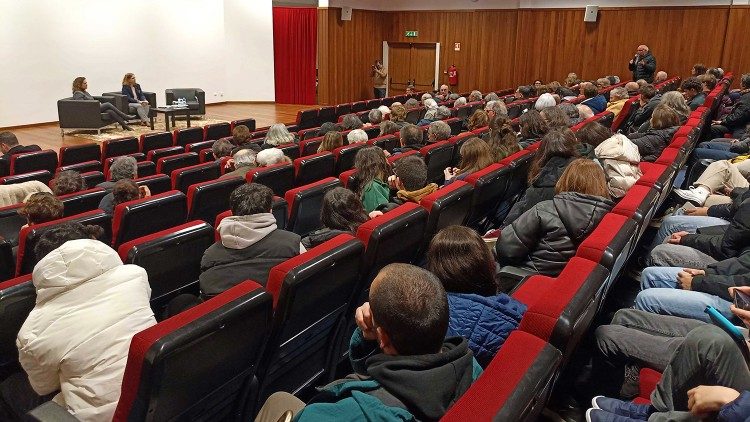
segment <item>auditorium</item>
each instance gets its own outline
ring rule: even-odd
[[[0,106],[0,421],[76,422],[249,421],[261,422],[366,421],[518,422],[750,421],[750,57],[740,39],[750,26],[750,0],[109,0],[0,0],[0,57],[3,63]]]

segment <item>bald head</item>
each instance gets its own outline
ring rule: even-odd
[[[629,96],[633,96],[638,94],[638,91],[640,87],[638,83],[633,81],[626,83],[625,87],[627,91]]]
[[[668,76],[666,72],[664,71],[659,71],[655,76],[654,83],[659,83],[667,80],[668,78]]]
[[[639,45],[637,49],[637,54],[640,56],[645,56],[647,52],[648,54],[649,49],[648,46],[644,45]]]

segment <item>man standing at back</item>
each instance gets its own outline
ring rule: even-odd
[[[656,59],[651,53],[646,45],[640,45],[637,49],[636,55],[629,63],[629,70],[633,72],[633,80],[643,79],[650,83],[652,83],[654,79],[654,74],[656,67]]]

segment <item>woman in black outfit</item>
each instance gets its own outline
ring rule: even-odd
[[[124,130],[129,131],[134,130],[128,126],[126,120],[130,120],[136,118],[136,116],[127,114],[117,109],[113,104],[106,102],[100,102],[99,106],[101,113],[105,113],[113,120],[120,124]],[[76,77],[73,82],[72,86],[73,96],[74,100],[99,100],[87,92],[87,82],[85,77]]]

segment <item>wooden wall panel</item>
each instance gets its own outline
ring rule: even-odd
[[[721,68],[733,70],[735,75],[734,86],[739,88],[739,80],[742,73],[750,72],[750,50],[745,48],[747,33],[750,26],[750,8],[746,7],[732,7],[729,13],[728,20],[727,31],[723,48],[721,63]]]

